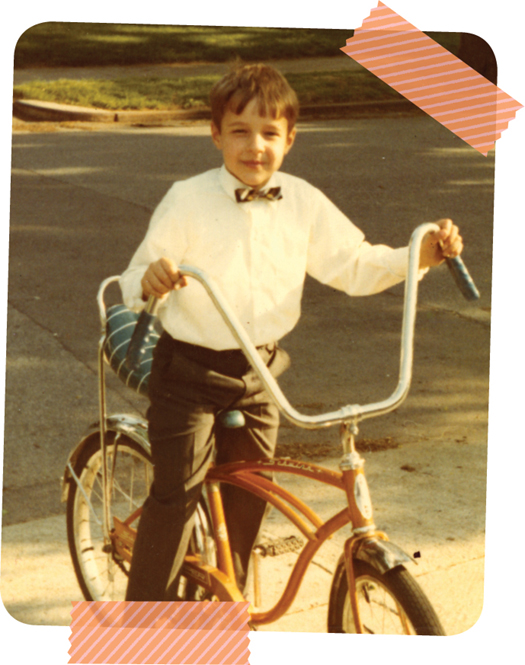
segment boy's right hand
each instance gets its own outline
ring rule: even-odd
[[[188,285],[186,277],[182,276],[176,265],[169,258],[163,257],[162,258],[150,264],[145,273],[141,281],[143,293],[143,299],[146,300],[152,295],[159,299],[171,290],[177,290]]]

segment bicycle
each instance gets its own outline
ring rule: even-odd
[[[343,451],[339,473],[308,462],[279,458],[255,462],[239,462],[210,468],[202,498],[195,515],[195,525],[179,581],[179,598],[189,600],[244,601],[236,583],[220,492],[220,483],[232,483],[264,499],[289,520],[307,540],[303,547],[299,538],[277,544],[277,549],[301,550],[278,603],[266,611],[257,611],[257,590],[250,611],[253,626],[275,622],[292,604],[308,567],[321,545],[341,528],[351,525],[351,535],[346,541],[331,583],[327,624],[328,632],[444,635],[443,627],[431,604],[404,564],[414,560],[375,527],[371,500],[364,472],[364,461],[354,446],[360,420],[386,414],[399,406],[408,394],[411,378],[418,283],[419,250],[424,234],[438,227],[426,223],[415,230],[411,237],[404,303],[399,381],[392,395],[379,403],[345,406],[336,411],[314,416],[302,415],[291,406],[259,356],[253,344],[213,281],[198,269],[181,265],[181,273],[202,283],[265,387],[286,418],[299,427],[315,429],[339,425]],[[69,454],[63,481],[63,501],[67,501],[68,542],[77,579],[86,600],[123,600],[138,519],[152,479],[151,459],[145,419],[131,414],[106,414],[104,363],[108,363],[128,386],[144,394],[158,332],[154,328],[153,299],[140,318],[120,304],[106,309],[104,298],[106,288],[119,277],[110,277],[101,284],[97,297],[102,327],[98,351],[99,381],[99,423],[95,424]],[[262,471],[293,474],[338,488],[346,497],[346,504],[324,523],[309,506],[286,489],[257,474]],[[448,261],[457,282],[467,299],[480,297],[460,258]],[[242,427],[243,415],[238,410],[220,413],[221,427]],[[260,544],[254,548],[254,563],[265,549]],[[138,353],[130,363],[129,352]],[[135,339],[143,340],[137,348]]]

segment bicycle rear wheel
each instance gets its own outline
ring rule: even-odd
[[[99,435],[97,433],[88,441],[74,467],[80,486],[72,479],[67,504],[67,530],[69,547],[75,572],[85,600],[116,601],[125,599],[129,569],[129,563],[119,557],[112,543],[105,541],[103,529],[102,457]],[[128,437],[108,432],[106,449],[108,476],[112,481],[109,504],[110,529],[114,528],[114,518],[125,521],[142,506],[148,494],[153,475],[151,459],[141,447]],[[130,526],[137,527],[138,517]]]
[[[426,596],[414,578],[403,566],[399,566],[382,574],[367,563],[354,559],[354,571],[356,583],[358,609],[364,634],[388,634],[445,635],[440,621]],[[356,626],[350,601],[344,557],[341,557],[334,575],[330,596],[328,620],[328,632],[356,633]]]

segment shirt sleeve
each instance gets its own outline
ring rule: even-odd
[[[373,245],[367,242],[364,235],[332,202],[319,192],[321,197],[310,233],[307,263],[307,272],[319,281],[353,296],[371,295],[389,288],[403,281],[407,275],[408,247],[396,249],[381,244]],[[428,270],[421,270],[419,277],[423,276]]]
[[[176,265],[180,264],[180,258],[185,252],[186,240],[183,226],[177,218],[177,185],[175,184],[168,192],[154,212],[151,219],[146,235],[133,256],[127,269],[121,276],[119,281],[124,303],[130,310],[139,311],[145,306],[142,296],[141,280],[149,265],[162,257],[166,257],[172,260]],[[162,304],[167,298],[168,294],[160,300]]]

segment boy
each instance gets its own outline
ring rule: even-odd
[[[215,446],[218,463],[272,457],[275,449],[279,417],[254,372],[200,284],[182,278],[176,266],[184,264],[197,266],[213,276],[239,317],[274,377],[288,367],[288,357],[277,341],[292,329],[299,318],[301,293],[306,272],[322,282],[353,295],[374,294],[404,280],[408,250],[366,244],[363,234],[319,191],[302,180],[278,171],[295,140],[298,98],[283,77],[270,66],[252,65],[238,68],[224,77],[211,91],[212,140],[223,156],[224,166],[174,184],[154,213],[147,233],[120,282],[127,306],[138,310],[151,294],[161,300],[158,312],[165,331],[156,348],[150,383],[149,431],[154,467],[154,481],[140,520],[126,599],[136,601],[175,599],[174,581],[184,558],[192,526],[192,518]],[[224,486],[223,499],[237,578],[241,592],[245,584],[249,560],[265,511],[265,503],[232,486]],[[440,231],[423,240],[420,265],[422,271],[460,253],[463,242],[451,220],[440,220]],[[212,435],[215,413],[224,408],[239,408],[245,413],[246,427]]]

